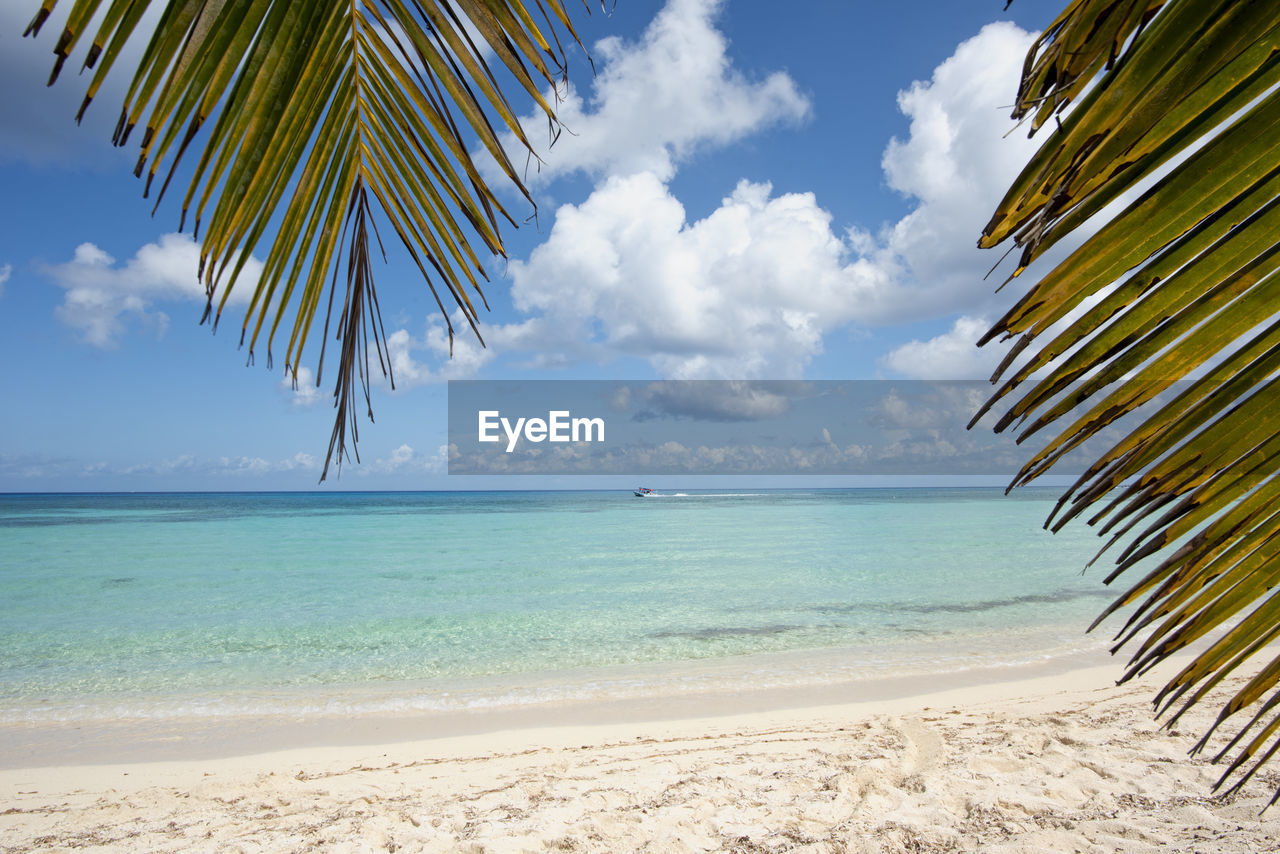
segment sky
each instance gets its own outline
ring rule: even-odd
[[[1002,251],[978,251],[975,240],[1008,184],[1039,142],[1014,129],[1009,113],[1026,50],[1061,4],[1036,0],[925,0],[904,6],[843,0],[787,5],[727,0],[620,1],[575,18],[596,70],[574,50],[561,116],[567,128],[529,177],[538,216],[513,193],[501,190],[523,225],[503,231],[510,260],[491,259],[482,347],[464,332],[449,355],[445,327],[427,287],[401,251],[375,271],[396,385],[374,384],[374,423],[360,423],[358,455],[318,485],[333,418],[331,386],[314,387],[314,349],[295,388],[261,359],[249,366],[232,322],[215,334],[200,324],[204,293],[196,278],[197,244],[179,229],[177,202],[152,207],[132,173],[136,148],[112,149],[109,136],[127,81],[123,73],[110,78],[80,127],[73,120],[86,82],[69,71],[47,90],[57,19],[35,41],[20,36],[37,2],[10,2],[0,7],[0,172],[6,226],[0,231],[0,345],[8,369],[0,380],[0,491],[463,489],[615,485],[615,481],[464,477],[447,474],[447,380],[847,380],[986,379],[1004,351],[973,343],[1019,295],[1019,281],[995,293],[1004,275],[985,276]],[[532,139],[541,147],[544,124],[525,104]]]

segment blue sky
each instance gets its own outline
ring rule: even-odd
[[[446,489],[482,485],[444,474],[446,379],[890,379],[986,377],[1001,351],[972,343],[1014,296],[982,278],[997,256],[973,246],[1002,191],[1034,148],[1007,118],[1021,64],[1034,33],[1060,9],[1058,3],[942,0],[909,4],[818,2],[788,6],[751,2],[619,0],[613,15],[578,16],[599,74],[575,54],[563,114],[569,129],[531,178],[539,220],[505,232],[511,261],[491,263],[484,349],[461,337],[450,362],[442,324],[426,286],[401,254],[375,273],[398,386],[375,388],[375,424],[361,423],[359,457],[320,489]],[[1,166],[6,217],[0,236],[0,345],[6,365],[0,421],[0,491],[315,489],[332,422],[330,387],[293,389],[262,360],[246,368],[234,320],[215,335],[197,324],[204,304],[195,277],[196,245],[177,231],[177,202],[152,210],[131,170],[136,149],[112,150],[108,139],[126,79],[110,80],[80,128],[72,121],[85,82],[71,73],[45,90],[56,26],[48,26],[38,41],[20,38],[35,1],[0,8]]]

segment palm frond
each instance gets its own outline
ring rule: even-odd
[[[269,367],[277,335],[288,329],[283,362],[295,380],[322,301],[326,304],[316,381],[319,385],[330,328],[339,349],[333,398],[337,412],[322,481],[332,462],[355,448],[358,388],[371,419],[369,353],[375,353],[389,377],[372,268],[379,219],[387,223],[432,290],[453,341],[452,305],[478,336],[476,304],[486,275],[473,242],[492,254],[504,255],[498,220],[516,224],[476,168],[469,150],[475,143],[492,155],[510,182],[533,204],[499,139],[495,123],[530,147],[482,47],[501,63],[507,88],[524,92],[554,123],[554,108],[541,93],[566,73],[559,29],[578,40],[562,0],[167,0],[128,91],[113,141],[123,146],[143,123],[136,174],[145,175],[147,196],[160,177],[156,205],[165,194],[190,146],[205,135],[183,199],[181,226],[190,218],[202,243],[199,275],[209,297],[205,316],[216,325],[255,248],[267,245],[264,267],[240,326],[251,362],[264,334]],[[81,110],[82,115],[150,4],[149,0],[76,0],[54,49],[53,81],[100,15],[83,64],[94,69]],[[36,36],[58,0],[45,0],[26,32]]]
[[[1064,495],[1046,525],[1056,529],[1083,513],[1109,537],[1103,552],[1121,542],[1108,583],[1153,554],[1158,562],[1100,619],[1129,604],[1137,607],[1117,636],[1116,650],[1133,643],[1126,681],[1200,640],[1203,649],[1160,691],[1155,704],[1170,724],[1250,659],[1272,657],[1224,706],[1220,717],[1193,751],[1203,750],[1221,723],[1272,692],[1255,716],[1242,725],[1217,758],[1238,751],[1218,786],[1253,759],[1231,788],[1241,787],[1280,746],[1280,659],[1272,643],[1280,636],[1280,407],[1276,406],[1280,363],[1280,4],[1232,0],[1075,0],[1041,36],[1027,57],[1014,117],[1032,116],[1032,133],[1055,114],[1060,120],[1001,202],[978,244],[987,248],[1010,239],[1023,250],[1014,275],[1108,206],[1142,192],[1063,261],[1037,280],[981,341],[1017,339],[1013,354],[991,380],[999,386],[982,411],[1006,404],[995,429],[1020,428],[1019,440],[1053,426],[1058,434],[1020,470],[1010,488],[1041,476],[1071,449],[1124,415],[1139,409],[1146,419],[1092,465]]]

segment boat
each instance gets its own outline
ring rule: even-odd
[[[635,497],[651,497],[656,495],[653,489],[643,487],[639,487],[634,490]]]

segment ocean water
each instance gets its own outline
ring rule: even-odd
[[[1102,586],[1103,569],[1080,573],[1100,542],[1085,525],[1052,535],[1040,529],[1058,491],[1028,488],[1006,498],[998,489],[868,489],[864,490],[692,491],[639,500],[626,491],[546,492],[0,495],[0,722],[250,714],[339,714],[417,709],[463,709],[578,699],[800,685],[1043,661],[1103,644],[1083,630],[1116,592]]]

